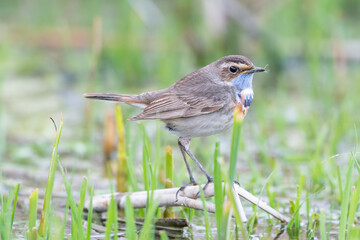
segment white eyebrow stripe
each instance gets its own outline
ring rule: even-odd
[[[235,66],[234,65],[240,69],[244,69],[249,68],[249,66],[245,64],[239,63],[224,63],[220,66],[223,68],[227,68],[231,66]]]
[[[238,65],[240,69],[245,69],[250,67],[248,65],[239,63]]]
[[[224,68],[228,68],[229,67],[229,63],[222,63],[221,67]]]

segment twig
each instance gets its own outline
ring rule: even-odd
[[[199,210],[203,210],[202,202],[198,197],[199,186],[189,186],[178,194],[178,198],[176,200],[176,193],[179,188],[159,189],[154,191],[154,199],[159,199],[159,207],[184,206]],[[287,219],[274,209],[238,185],[234,183],[234,190],[239,196],[252,203],[282,222],[287,222]],[[147,201],[147,191],[138,191],[140,192],[126,193],[114,193],[114,197],[117,202],[119,209],[124,209],[126,196],[129,195],[131,201],[134,208],[145,208]],[[102,195],[93,196],[93,210],[97,212],[106,212],[111,198],[111,194],[106,194]],[[210,183],[206,188],[203,195],[207,198],[214,196],[214,184]],[[215,204],[207,202],[206,207],[208,212],[213,213],[215,212]],[[84,209],[87,210],[90,202],[86,202]]]
[[[234,184],[235,191],[243,198],[262,209],[266,212],[268,213],[282,222],[288,222],[287,218],[271,207],[266,203],[262,201],[247,191],[243,188],[236,184]]]

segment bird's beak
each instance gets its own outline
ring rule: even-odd
[[[248,70],[248,73],[262,72],[267,71],[263,68],[257,67],[253,67],[252,69]]]

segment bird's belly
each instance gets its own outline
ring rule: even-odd
[[[220,133],[228,129],[232,126],[233,122],[233,109],[225,108],[218,111],[211,113],[197,116],[193,117],[173,119],[169,120],[163,120],[166,124],[165,127],[169,132],[177,136],[186,137],[196,137],[207,136]]]

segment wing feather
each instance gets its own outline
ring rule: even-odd
[[[149,104],[143,111],[143,112],[128,120],[157,119],[171,119],[183,117],[191,117],[211,113],[219,110],[222,108],[232,100],[232,90],[230,86],[210,83],[205,81],[204,83],[196,84],[192,84],[184,78],[184,81],[180,81],[166,90],[166,92],[151,102]],[[186,87],[186,84],[190,84],[191,86]]]

